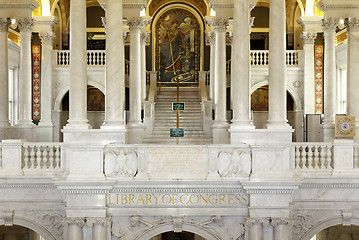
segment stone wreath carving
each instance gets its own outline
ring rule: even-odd
[[[221,178],[240,176],[249,176],[251,168],[251,158],[250,153],[251,152],[238,149],[233,149],[232,153],[227,151],[222,151],[218,154],[217,167],[217,171]]]
[[[299,211],[299,210],[293,212],[293,217],[294,221],[292,230],[294,239],[300,239],[300,237],[306,233],[310,228],[314,226],[314,219],[313,212],[309,211]]]
[[[139,165],[137,153],[131,150],[126,150],[122,148],[115,151],[113,150],[108,151],[105,156],[105,175],[108,177],[113,177],[117,176],[125,178],[135,178],[138,172]]]

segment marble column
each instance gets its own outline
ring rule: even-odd
[[[356,128],[359,128],[359,95],[358,96],[359,90],[359,70],[358,66],[359,60],[359,18],[353,18],[351,17],[346,20],[346,24],[348,33],[347,66],[347,97],[348,95],[347,104],[347,111],[349,116],[356,116]]]
[[[249,5],[248,0],[243,1],[234,1],[234,6],[233,15],[234,19],[233,28],[232,51],[232,72],[231,70],[232,82],[231,87],[233,93],[231,97],[233,102],[233,116],[231,128],[239,128],[252,129],[253,125],[250,119],[250,52],[249,48],[250,44]]]
[[[286,11],[285,0],[270,0],[270,14],[269,37],[269,115],[267,125],[267,129],[287,129],[291,127],[287,124],[286,111]]]
[[[87,116],[87,44],[86,21],[86,0],[77,0],[75,1],[70,1],[70,79],[69,102],[69,119],[66,128],[71,129],[88,129],[89,127]]]
[[[228,25],[228,19],[224,18],[217,17],[213,19],[213,24],[215,32],[215,53],[216,59],[215,63],[214,88],[214,97],[215,119],[213,126],[213,143],[216,144],[225,143],[229,143],[228,125],[226,115],[226,90],[227,86],[226,65],[226,29]]]
[[[313,90],[315,87],[315,58],[314,45],[317,34],[318,33],[304,32],[301,37],[303,42],[304,58],[304,114],[315,114],[315,91]]]
[[[64,223],[67,224],[68,228],[68,235],[67,239],[70,240],[83,240],[83,229],[84,223],[85,223],[83,218],[66,218],[65,220],[64,218]]]
[[[128,128],[129,130],[127,139],[129,143],[142,143],[144,127],[141,121],[141,30],[144,24],[142,18],[139,17],[137,18],[128,19],[128,23],[130,35],[130,67],[131,71],[129,79],[129,96],[130,100],[129,105],[130,105],[129,116]]]
[[[271,223],[273,227],[273,240],[278,240],[289,239],[289,233],[291,233],[291,221],[288,219],[272,219]]]
[[[110,222],[109,218],[88,218],[87,221],[88,226],[92,227],[92,240],[102,240],[107,239],[107,227],[109,226]]]
[[[125,128],[124,119],[125,85],[125,66],[124,47],[123,34],[123,15],[122,0],[108,0],[106,14],[106,91],[105,97],[106,101],[105,121],[101,128],[116,128],[123,129]]]
[[[10,24],[10,20],[5,18],[0,18],[0,57],[1,61],[0,72],[0,121],[0,127],[6,127],[10,126],[9,121],[9,89],[8,82],[9,84],[8,69],[8,28]]]
[[[334,129],[336,109],[336,71],[335,48],[335,35],[337,26],[339,19],[337,18],[331,18],[325,17],[323,20],[323,26],[325,42],[324,53],[324,119],[323,123],[324,133],[324,141],[332,141],[334,138]]]
[[[143,109],[143,105],[146,100],[146,87],[147,89],[146,80],[147,76],[146,61],[146,46],[149,35],[147,32],[142,32],[141,35],[141,99],[142,107]]]
[[[268,225],[269,223],[268,219],[250,218],[248,220],[247,218],[246,225],[247,225],[249,229],[248,231],[249,237],[248,235],[248,240],[263,240],[263,227],[269,226]]]
[[[33,21],[31,18],[24,18],[22,19],[18,19],[17,21],[20,31],[21,38],[20,61],[20,67],[19,74],[20,86],[19,113],[19,117],[18,126],[27,127],[33,127],[32,116],[32,79],[31,72],[32,74],[31,65],[31,37],[32,33]]]
[[[210,76],[209,95],[209,99],[212,101],[214,101],[214,87],[215,69],[215,58],[216,60],[215,51],[215,33],[213,32],[208,32],[207,34],[207,38],[209,42],[210,46]]]
[[[53,126],[51,115],[52,109],[52,60],[51,53],[53,42],[55,38],[54,33],[50,32],[40,32],[39,35],[41,41],[42,47],[41,75],[41,119],[39,125],[48,126]]]

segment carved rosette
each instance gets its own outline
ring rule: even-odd
[[[339,18],[329,17],[325,17],[323,20],[322,24],[324,32],[335,32],[336,29],[339,21]]]
[[[10,19],[6,18],[0,18],[0,31],[8,31],[8,29],[11,24]]]
[[[33,27],[34,23],[33,19],[29,18],[21,18],[23,19],[18,19],[17,21],[20,31],[20,32],[24,32],[27,31],[31,32]]]
[[[359,32],[359,18],[355,17],[356,18],[349,17],[351,18],[346,19],[345,24],[349,33],[352,32]]]
[[[301,34],[301,38],[304,45],[309,44],[314,44],[317,36],[317,33],[304,32]]]
[[[40,32],[39,35],[42,45],[53,45],[53,42],[55,38],[55,34],[53,33],[44,32]]]

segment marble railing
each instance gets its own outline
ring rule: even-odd
[[[0,146],[0,175],[6,176],[10,175],[21,176],[30,174],[40,178],[68,176],[75,180],[90,176],[100,179],[117,180],[228,180],[247,180],[253,178],[276,178],[280,175],[310,177],[330,176],[334,173],[341,175],[352,174],[358,172],[359,145],[352,142],[316,143],[293,143],[289,145],[268,146],[243,144],[237,145],[134,145],[126,144],[94,145],[78,144],[74,145],[58,143],[25,142],[21,140],[3,140]]]
[[[333,143],[293,143],[295,150],[295,171],[325,171],[332,170],[334,166],[334,161],[332,152],[333,150]]]

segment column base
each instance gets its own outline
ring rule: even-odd
[[[143,144],[144,132],[145,129],[143,124],[141,123],[132,123],[130,122],[127,126],[128,129],[126,139],[126,143],[129,144]]]
[[[88,122],[88,120],[83,120],[79,121],[75,120],[68,120],[68,122],[66,126],[64,126],[64,129],[90,129],[91,127]]]
[[[227,122],[214,122],[213,127],[212,125],[213,133],[213,144],[229,144],[230,142],[229,134],[228,130],[228,126],[229,126]]]
[[[126,126],[123,121],[105,121],[101,127],[99,128],[106,130],[114,129],[115,130],[122,130],[126,129]]]

